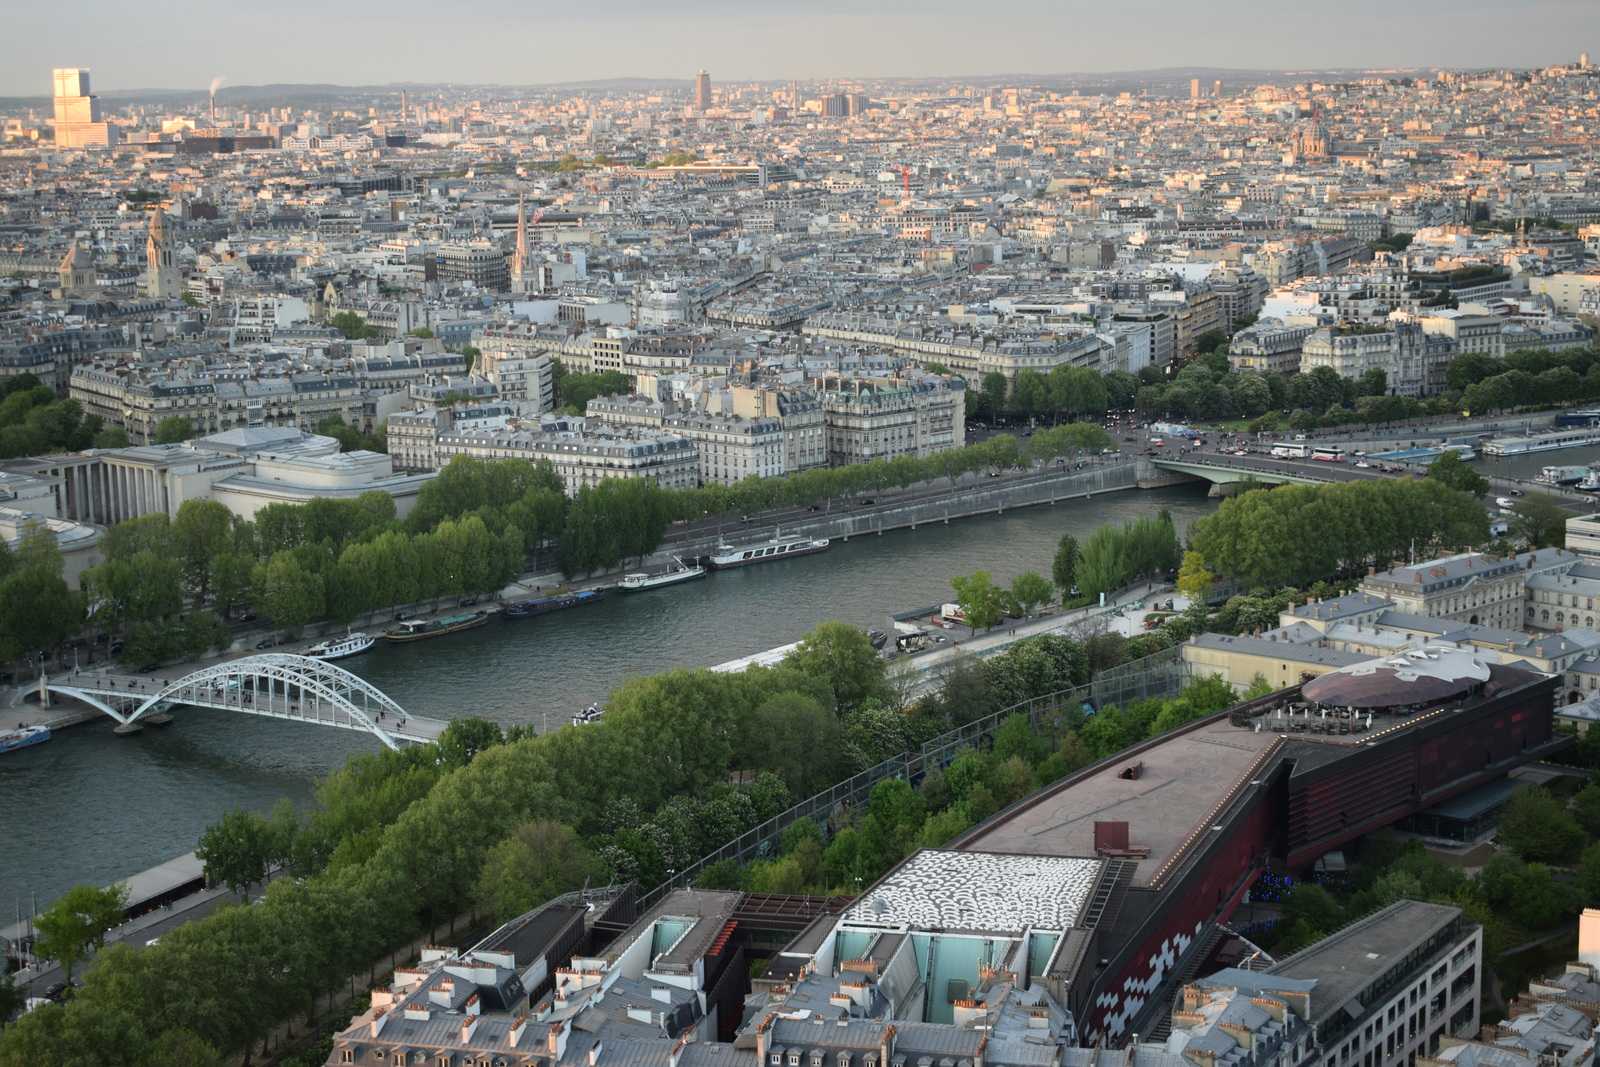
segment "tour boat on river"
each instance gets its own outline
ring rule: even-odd
[[[0,754],[14,750],[43,743],[51,738],[51,732],[48,727],[38,725],[34,726],[25,726],[10,730],[0,731]]]
[[[668,571],[654,574],[641,572],[628,574],[620,581],[618,588],[625,592],[637,592],[671,585],[704,577],[707,572],[706,568],[699,566],[690,566],[674,556],[674,568]]]
[[[376,639],[369,634],[357,632],[337,638],[330,638],[308,648],[304,654],[308,657],[329,661],[343,659],[366,652],[376,643]]]
[[[778,536],[765,543],[741,546],[721,545],[710,558],[710,564],[715,570],[727,569],[780,559],[813,554],[827,550],[830,544],[828,539],[799,538]]]

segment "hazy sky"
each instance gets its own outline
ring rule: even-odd
[[[18,0],[0,14],[0,94],[47,94],[51,66],[90,66],[97,89],[204,87],[215,74],[232,84],[283,82],[383,83],[401,81],[528,84],[623,76],[688,77],[703,66],[717,79],[1054,73],[1194,66],[1283,69],[1361,66],[1531,66],[1569,60],[1586,47],[1600,55],[1600,0],[944,0],[566,0],[75,0],[46,3]]]

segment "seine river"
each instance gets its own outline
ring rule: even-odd
[[[418,645],[383,645],[342,665],[366,677],[411,712],[441,718],[480,716],[507,722],[560,723],[628,677],[681,666],[707,666],[793,642],[819,622],[836,619],[882,630],[888,614],[948,600],[950,576],[987,568],[1001,581],[1030,568],[1047,574],[1056,542],[1064,531],[1083,537],[1103,523],[1118,524],[1167,506],[1182,529],[1215,506],[1198,486],[1152,492],[1127,492],[837,543],[828,553],[712,575],[706,579],[529,620],[501,623]],[[0,757],[0,927],[35,893],[41,906],[76,882],[108,883],[193,849],[201,831],[231,807],[266,810],[282,796],[307,804],[317,778],[378,743],[367,735],[214,711],[181,709],[172,726],[116,737],[109,719],[60,731],[49,743]]]

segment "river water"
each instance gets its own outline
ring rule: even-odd
[[[681,666],[710,666],[797,640],[818,622],[836,619],[885,630],[887,615],[948,600],[950,576],[987,568],[1001,581],[1031,568],[1047,575],[1057,540],[1066,531],[1083,538],[1100,524],[1119,524],[1166,506],[1181,530],[1213,508],[1202,485],[1150,492],[1127,492],[836,543],[827,553],[714,574],[705,579],[528,620],[501,623],[419,644],[379,646],[340,665],[366,677],[410,712],[440,718],[479,716],[506,722],[561,723],[626,678]],[[206,710],[179,709],[171,726],[116,737],[110,719],[60,731],[49,743],[0,757],[0,927],[35,895],[40,907],[76,882],[106,884],[192,849],[204,828],[232,807],[266,811],[282,796],[307,804],[317,778],[378,743],[369,735]]]

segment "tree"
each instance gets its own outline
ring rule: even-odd
[[[1031,616],[1034,608],[1049,602],[1054,592],[1054,588],[1049,580],[1036,572],[1028,571],[1014,577],[1010,590],[1010,595],[1025,617]]]
[[[1364,372],[1357,381],[1357,391],[1359,396],[1384,396],[1387,391],[1387,376],[1385,371],[1381,368],[1374,367]]]
[[[984,374],[980,380],[979,397],[986,416],[991,419],[998,418],[1004,410],[1008,388],[1007,380],[1003,372],[991,371]]]
[[[1427,476],[1453,489],[1469,493],[1481,498],[1489,489],[1489,482],[1473,470],[1463,461],[1458,453],[1453,451],[1445,451],[1429,465]]]
[[[1513,536],[1523,539],[1533,548],[1558,546],[1564,543],[1566,521],[1569,516],[1565,509],[1551,496],[1537,493],[1528,495],[1515,502],[1510,525]]]
[[[127,900],[127,886],[120,884],[104,888],[82,885],[74,886],[36,918],[36,951],[42,957],[55,960],[62,966],[66,980],[70,985],[74,966],[91,950],[102,947],[106,932],[125,921]]]
[[[1080,557],[1079,541],[1070,533],[1061,536],[1052,564],[1052,578],[1057,589],[1061,591],[1062,598],[1066,599],[1077,584],[1077,569]]]
[[[1567,813],[1562,803],[1546,790],[1535,787],[1518,790],[1508,803],[1500,819],[1498,840],[1525,860],[1568,864],[1584,845],[1585,835],[1575,819]]]
[[[999,622],[1003,613],[1003,590],[993,583],[989,572],[981,570],[966,576],[957,576],[952,579],[952,585],[958,604],[965,615],[967,624],[975,630],[989,630]]]
[[[1197,551],[1189,550],[1184,553],[1178,576],[1177,585],[1178,591],[1196,603],[1207,602],[1217,577],[1207,569],[1204,556]]]
[[[18,986],[9,973],[0,970],[0,1030],[4,1029],[8,1021],[26,1005],[27,991],[25,987]]]
[[[273,831],[266,820],[252,812],[236,810],[227,813],[201,835],[195,855],[203,862],[207,881],[227,885],[233,892],[240,892],[264,880],[277,849]]]
[[[504,738],[501,728],[497,723],[479,718],[467,717],[452,720],[441,734],[437,743],[441,759],[447,767],[464,767],[481,752],[503,742]]]
[[[1310,883],[1302,883],[1293,887],[1284,897],[1280,910],[1282,924],[1290,926],[1303,922],[1307,928],[1324,937],[1343,924],[1344,912],[1337,900],[1323,887]]]
[[[867,634],[857,627],[836,621],[822,623],[809,632],[783,661],[785,665],[811,677],[825,680],[832,692],[836,709],[842,712],[858,706],[869,699],[887,699],[889,695],[885,680],[885,662],[873,648]]]
[[[1572,814],[1585,831],[1592,837],[1600,837],[1600,783],[1590,782],[1572,798]]]
[[[488,852],[477,880],[473,899],[499,922],[523,913],[556,896],[606,878],[604,866],[595,854],[570,827],[548,820],[533,820],[521,824]]]
[[[330,320],[330,324],[344,335],[346,339],[355,340],[364,340],[376,336],[377,330],[368,323],[362,316],[355,312],[346,310],[336,313]]]
[[[192,422],[188,417],[174,415],[163,418],[157,423],[152,437],[155,444],[166,444],[181,443],[195,436]]]
[[[121,427],[105,427],[95,435],[92,441],[92,447],[102,449],[124,448],[129,446],[130,442],[126,430]]]
[[[233,543],[233,515],[221,504],[210,500],[191,499],[183,502],[171,527],[181,556],[185,579],[199,603],[204,603],[210,594],[213,572],[218,560],[228,552]]]
[[[321,616],[324,609],[324,588],[322,575],[307,570],[299,558],[292,551],[280,551],[255,568],[253,579],[255,589],[254,602],[279,627],[293,629]]]

